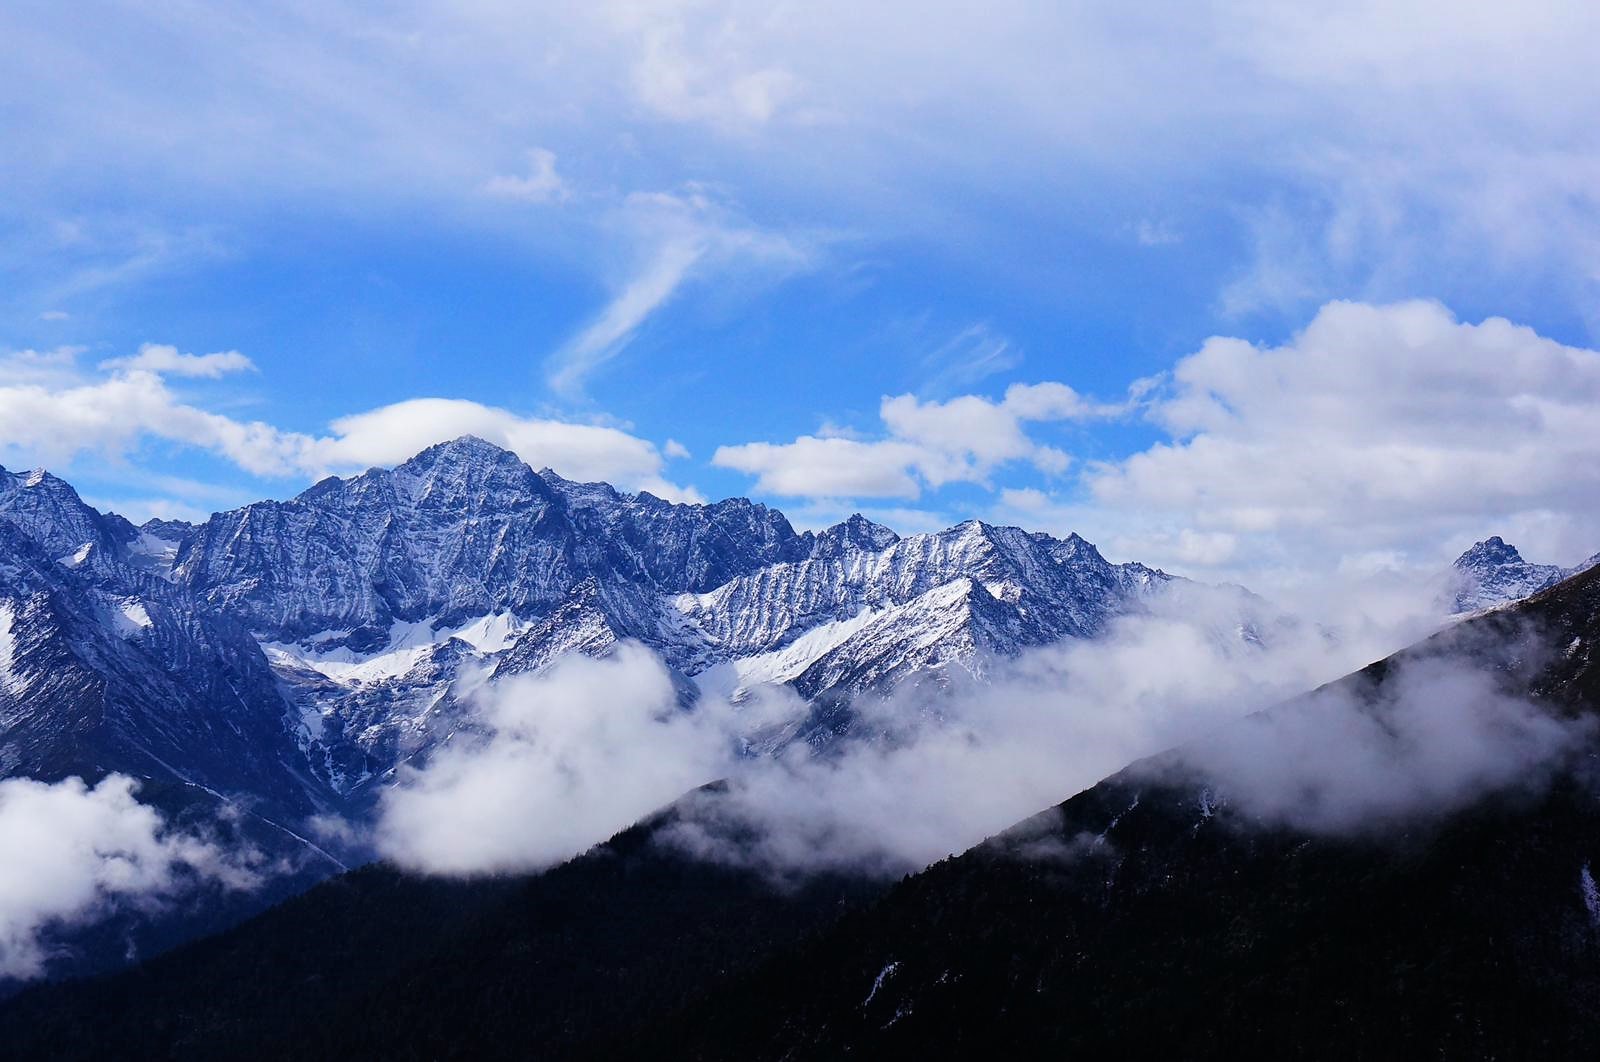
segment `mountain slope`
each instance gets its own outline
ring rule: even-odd
[[[1599,749],[1592,725],[1580,754],[1547,786],[1487,794],[1443,818],[1415,817],[1333,834],[1231,815],[1209,780],[1189,780],[1180,756],[1138,765],[968,853],[905,881],[871,909],[849,916],[820,941],[639,1042],[686,1058],[762,1058],[1051,1056],[1104,1052],[1137,1057],[1593,1057],[1600,1044],[1600,903],[1593,876],[1600,857],[1600,788],[1592,765]],[[1595,721],[1600,704],[1600,572],[1590,571],[1513,608],[1474,620],[1337,684],[1374,707],[1407,670],[1447,652],[1564,716]]]
[[[644,1026],[680,1008],[712,986],[730,984],[764,955],[783,950],[883,890],[878,882],[824,876],[790,888],[776,888],[755,873],[690,860],[653,843],[658,830],[671,825],[670,810],[542,876],[471,881],[410,877],[376,865],[333,880],[229,933],[187,947],[116,978],[37,988],[0,1009],[0,1036],[8,1058],[459,1058],[604,1056]]]

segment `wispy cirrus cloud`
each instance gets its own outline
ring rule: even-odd
[[[556,168],[556,155],[548,149],[534,148],[527,151],[528,171],[521,175],[495,175],[485,182],[483,189],[487,195],[530,203],[553,203],[567,199],[572,192]]]
[[[817,251],[811,238],[761,229],[742,218],[703,188],[691,187],[678,192],[635,193],[628,196],[613,215],[609,227],[634,250],[630,266],[602,311],[547,360],[548,382],[557,393],[569,396],[580,394],[587,377],[621,352],[648,319],[675,297],[685,284],[707,272],[737,268],[746,274],[781,276],[808,267]]]

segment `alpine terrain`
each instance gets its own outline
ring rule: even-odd
[[[1600,570],[1588,570],[1513,606],[1485,613],[1337,682],[1126,770],[968,851],[889,887],[824,876],[776,888],[752,870],[692,860],[659,840],[680,812],[675,805],[563,867],[525,878],[453,883],[369,868],[327,883],[240,928],[111,979],[35,989],[0,1012],[0,1034],[18,1057],[93,1058],[114,1050],[140,1057],[526,1057],[640,1058],[1059,1057],[1079,1052],[1136,1057],[1592,1057],[1600,1041],[1600,897],[1595,884],[1600,802],[1593,765],[1600,746]],[[1445,742],[1488,705],[1502,706],[1490,732],[1506,744],[1543,734],[1551,754],[1510,774],[1483,774],[1490,754],[1446,800],[1440,759],[1399,747],[1398,766],[1434,773],[1433,788],[1371,774],[1345,796],[1356,810],[1340,820],[1338,776],[1297,767],[1276,809],[1251,792],[1249,754],[1240,774],[1207,767],[1210,752],[1253,747],[1260,734],[1316,722],[1333,704],[1348,712],[1309,749],[1313,763],[1339,754],[1338,732],[1370,726],[1375,735]],[[1361,804],[1393,786],[1421,801]],[[1419,709],[1448,721],[1432,732],[1415,729]]]
[[[222,816],[259,848],[276,886],[232,903],[265,903],[369,855],[359,840],[318,835],[314,822],[331,817],[361,822],[400,763],[419,760],[474,719],[462,687],[540,671],[566,653],[604,654],[625,638],[650,646],[674,670],[686,706],[708,691],[737,700],[761,684],[788,685],[808,708],[748,736],[752,756],[802,740],[822,748],[852,729],[851,696],[985,672],[989,660],[1066,638],[1091,638],[1178,582],[1141,564],[1109,564],[1089,542],[970,521],[942,532],[902,537],[859,516],[820,532],[796,532],[780,512],[742,499],[690,506],[534,471],[510,452],[470,436],[432,447],[396,468],[325,480],[291,500],[254,503],[196,525],[157,520],[140,527],[95,510],[52,474],[0,472],[0,770],[45,781],[121,773],[142,780],[145,798],[189,819]],[[168,932],[55,950],[50,968],[58,974],[119,963],[170,942],[183,918]],[[1248,616],[1229,637],[1257,635]]]

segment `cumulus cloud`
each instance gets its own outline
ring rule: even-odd
[[[1496,531],[1530,538],[1532,552],[1575,559],[1593,552],[1592,515],[1600,498],[1600,353],[1555,342],[1499,317],[1467,324],[1433,301],[1378,305],[1335,301],[1323,307],[1307,327],[1281,346],[1259,346],[1237,338],[1212,338],[1176,366],[1167,385],[1150,403],[1150,417],[1172,437],[1124,460],[1094,466],[1086,477],[1095,504],[1153,532],[1162,524],[1187,526],[1192,540],[1178,545],[1222,563],[1243,551],[1255,561],[1332,570],[1342,558],[1381,551],[1435,566],[1468,543]]]
[[[101,362],[101,375],[87,375],[77,368],[75,347],[44,353],[25,351],[0,359],[0,454],[22,454],[28,462],[64,465],[83,452],[122,459],[146,439],[156,438],[216,453],[254,475],[317,477],[399,462],[432,444],[470,433],[511,449],[535,468],[548,466],[571,478],[603,480],[677,501],[703,501],[700,493],[663,477],[667,457],[652,443],[613,427],[526,416],[473,401],[438,398],[412,399],[336,419],[325,436],[289,431],[261,421],[244,421],[208,410],[172,390],[165,378],[170,375],[206,378],[253,367],[237,351],[193,356],[164,345],[145,344],[135,356]]]
[[[471,433],[513,451],[534,468],[549,467],[571,479],[607,481],[631,489],[646,490],[672,501],[704,501],[698,491],[669,482],[661,475],[666,457],[654,444],[613,427],[520,416],[509,411],[465,400],[420,397],[334,420],[331,435],[313,443],[307,465],[338,469],[398,463],[434,443]]]
[[[472,874],[538,869],[577,854],[698,785],[714,780],[729,768],[732,752],[725,721],[702,711],[683,711],[667,668],[645,648],[625,642],[607,659],[567,656],[538,676],[512,678],[480,692],[477,699],[483,735],[458,734],[420,769],[408,769],[384,798],[377,838],[383,854],[404,866],[433,873]]]
[[[101,362],[100,368],[110,370],[143,370],[162,375],[215,378],[234,372],[254,371],[255,367],[249,358],[237,351],[220,352],[197,355],[179,352],[175,346],[147,343],[141,345],[135,356],[111,359]]]
[[[779,495],[817,499],[843,497],[916,499],[926,489],[960,481],[988,485],[990,474],[1003,465],[1024,460],[1046,475],[1060,475],[1072,464],[1069,454],[1030,438],[1023,427],[1028,422],[1076,421],[1122,415],[1129,405],[1091,402],[1063,383],[1011,384],[1000,401],[969,394],[944,401],[924,401],[912,395],[884,396],[878,410],[888,437],[870,441],[839,436],[801,436],[789,443],[758,442],[720,447],[713,456],[713,464],[757,476],[755,490]]]
[[[136,781],[113,773],[92,787],[75,777],[51,785],[23,777],[0,780],[0,959],[0,977],[29,978],[42,974],[49,957],[47,934],[53,928],[90,921],[118,904],[157,905],[202,881],[237,889],[253,888],[259,879],[247,856],[228,852],[208,840],[171,828],[157,811],[135,799]]]
[[[119,371],[109,378],[85,380],[61,387],[34,383],[0,384],[0,450],[23,453],[42,463],[65,464],[81,452],[96,452],[113,457],[125,455],[140,439],[154,437],[217,452],[252,474],[280,475],[308,465],[312,440],[305,436],[281,431],[263,422],[245,422],[207,411],[179,399],[166,385],[162,377],[146,368]]]

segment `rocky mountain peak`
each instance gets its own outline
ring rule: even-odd
[[[0,467],[0,518],[9,519],[53,557],[59,559],[77,556],[79,564],[92,553],[114,555],[119,552],[131,529],[120,518],[104,516],[84,502],[73,487],[65,481],[40,468],[26,474],[13,474]]]
[[[1455,568],[1465,570],[1478,570],[1497,567],[1509,564],[1521,564],[1526,563],[1516,548],[1506,542],[1499,536],[1493,536],[1475,544],[1459,556],[1454,563]]]
[[[851,551],[874,553],[883,551],[901,540],[900,536],[888,527],[876,523],[857,513],[817,534],[813,548],[813,556],[820,557],[838,556]]]
[[[1492,536],[1475,544],[1458,557],[1451,569],[1451,592],[1454,596],[1449,603],[1449,611],[1453,614],[1474,612],[1524,598],[1556,584],[1587,566],[1581,565],[1570,569],[1548,564],[1535,564],[1525,561],[1518,550],[1499,536]]]

